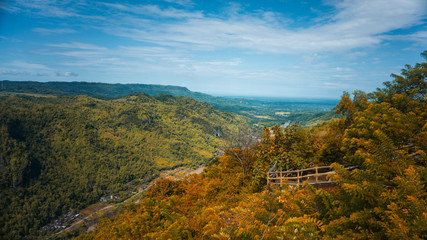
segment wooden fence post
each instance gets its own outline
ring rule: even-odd
[[[316,176],[315,175],[316,183],[317,185],[318,183],[318,167],[316,164],[315,168],[315,172]]]

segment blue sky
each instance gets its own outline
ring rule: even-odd
[[[218,95],[324,98],[339,98],[343,91],[363,90],[370,92],[389,79],[390,73],[398,73],[405,64],[414,64],[423,60],[419,54],[427,48],[427,0],[326,0],[322,1],[268,0],[259,1],[185,0],[108,1],[64,0],[2,0],[0,6],[0,79],[9,80],[54,81],[87,81],[91,82],[159,84],[185,86],[192,90]]]

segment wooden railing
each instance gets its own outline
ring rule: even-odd
[[[277,186],[281,187],[285,184],[298,187],[302,185],[305,180],[310,184],[314,185],[319,184],[329,184],[334,182],[327,176],[336,173],[332,170],[330,166],[317,166],[305,169],[284,171],[279,171],[275,170],[277,163],[267,172],[267,181],[268,185],[273,184],[277,185]]]

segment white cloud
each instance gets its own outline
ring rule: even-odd
[[[3,2],[0,5],[0,9],[2,9],[9,12],[14,13],[20,12],[21,10],[20,8],[15,6],[7,5]]]
[[[330,82],[327,82],[323,83],[323,88],[338,89],[344,89],[349,87],[349,85],[348,84],[338,83]]]
[[[36,73],[36,76],[40,77],[44,77],[49,76],[51,75],[48,73]]]
[[[70,43],[66,43],[48,44],[47,46],[51,48],[37,52],[42,55],[54,55],[72,57],[70,60],[61,63],[62,65],[73,66],[83,66],[97,68],[103,68],[108,67],[108,69],[114,68],[125,65],[130,66],[139,66],[145,62],[152,62],[158,65],[168,61],[174,58],[178,58],[174,51],[170,49],[162,47],[147,47],[119,46],[113,49],[105,48],[97,45],[78,42],[74,42]]]
[[[344,33],[350,35],[372,35],[379,34],[398,29],[409,27],[421,23],[422,18],[426,16],[427,3],[423,0],[359,0],[355,1],[351,0],[345,0],[335,5],[338,11],[338,13],[331,19],[335,22],[328,27],[339,33]]]
[[[73,72],[57,72],[59,71],[55,72],[55,75],[58,77],[74,77],[78,76],[78,74]]]
[[[336,9],[328,15],[324,16],[313,24],[303,27],[293,28],[288,20],[279,13],[257,10],[250,13],[245,12],[241,5],[232,4],[220,15],[207,14],[201,11],[187,10],[181,6],[191,6],[193,1],[185,0],[164,0],[164,1],[177,4],[177,8],[143,4],[111,3],[92,3],[84,1],[32,0],[17,0],[13,7],[40,15],[60,18],[77,17],[91,18],[95,21],[102,19],[94,24],[94,28],[103,30],[110,34],[164,46],[178,47],[184,49],[205,51],[231,48],[235,48],[258,53],[296,54],[312,52],[337,52],[378,45],[386,38],[386,34],[391,31],[410,27],[419,24],[426,15],[427,2],[423,0],[355,0],[332,1],[327,2]],[[90,8],[95,15],[98,10],[104,12],[106,5],[111,11],[106,19],[100,11],[97,16],[87,16],[81,14],[82,6]],[[66,33],[73,30],[49,29],[40,28],[35,30],[41,33]],[[423,41],[424,37],[412,36],[413,41]],[[85,27],[91,28],[89,24]]]
[[[241,64],[242,62],[242,60],[240,59],[231,59],[233,60],[225,61],[210,61],[205,63],[207,64],[217,66],[236,66]]]
[[[44,54],[69,56],[74,57],[70,60],[60,64],[71,67],[84,67],[93,71],[104,71],[106,70],[118,73],[145,73],[162,74],[166,73],[189,76],[197,75],[203,78],[208,75],[222,76],[226,75],[233,76],[238,75],[242,76],[245,72],[232,69],[242,64],[242,60],[238,58],[219,60],[207,60],[203,61],[183,56],[181,52],[162,47],[136,47],[120,46],[115,49],[106,49],[93,45],[88,49],[81,49],[77,51],[71,51],[67,48],[75,47],[77,44],[67,43],[49,45],[58,48],[45,52]],[[87,46],[79,42],[78,46]]]
[[[30,73],[26,71],[22,71],[14,69],[0,69],[0,75],[29,75]]]
[[[103,3],[104,5],[120,11],[137,14],[140,15],[149,16],[157,18],[173,18],[177,19],[184,18],[200,18],[204,15],[199,11],[188,11],[175,8],[171,7],[166,8],[162,8],[156,5],[135,5],[115,3]]]
[[[40,76],[44,77],[46,76],[50,76],[50,74],[46,72],[30,72],[25,70],[7,69],[0,69],[0,75],[12,75],[16,76],[21,75],[27,75],[27,76],[31,75],[36,76]]]
[[[102,47],[97,45],[79,42],[70,42],[72,43],[67,43],[47,44],[48,49],[40,50],[37,53],[41,55],[48,55],[65,56],[65,57],[78,60],[78,62],[74,62],[74,64],[69,64],[67,65],[82,66],[87,66],[94,65],[97,63],[102,63],[104,58],[105,59],[111,58],[115,56],[110,56],[110,49]],[[63,61],[61,64],[65,65]]]
[[[351,68],[343,67],[335,67],[334,70],[340,72],[345,72],[353,70]]]
[[[321,23],[303,28],[293,29],[286,25],[280,14],[268,13],[241,14],[239,10],[234,11],[230,16],[215,16],[173,9],[161,9],[160,7],[151,5],[125,6],[125,8],[137,12],[151,13],[161,18],[186,18],[180,21],[169,22],[152,19],[146,19],[131,27],[120,24],[112,28],[107,29],[108,33],[144,42],[149,42],[161,45],[201,50],[211,50],[229,48],[236,48],[265,53],[290,53],[343,51],[363,47],[373,46],[382,42],[382,36],[390,31],[405,28],[419,24],[425,13],[425,2],[421,0],[404,1],[400,0],[371,0],[349,1],[337,2],[335,13]],[[138,18],[135,16],[127,16],[131,18]]]
[[[11,62],[10,65],[24,69],[37,69],[44,70],[48,70],[50,69],[46,66],[42,64],[33,63],[29,63],[24,61],[15,60]]]
[[[58,34],[62,34],[73,33],[77,32],[73,29],[65,28],[51,28],[53,29],[45,28],[34,28],[33,31],[39,33],[43,35]]]
[[[188,6],[192,6],[195,4],[190,0],[163,0],[166,2],[172,3],[180,5],[190,7]]]
[[[419,31],[414,33],[405,35],[388,35],[383,37],[384,39],[389,40],[394,40],[407,41],[409,40],[414,42],[422,46],[425,46],[427,41],[427,31]]]
[[[32,1],[24,0],[16,0],[14,5],[8,6],[12,11],[16,12],[20,11],[24,11],[48,17],[55,17],[62,18],[71,17],[75,17],[79,16],[74,9],[65,6],[70,2],[66,1],[44,0],[30,0]]]
[[[42,64],[33,63],[29,63],[24,61],[14,60],[16,61],[12,61],[9,65],[19,68],[18,69],[4,69],[0,70],[0,75],[23,75],[44,76],[51,76],[52,70],[52,69]],[[78,74],[74,72],[61,72],[57,71],[53,74],[58,77],[74,77],[78,76]]]
[[[17,0],[13,1],[7,1],[6,5],[0,7],[6,11],[14,13],[20,13],[22,12],[28,14],[29,16],[36,15],[46,17],[63,18],[79,18],[84,19],[86,23],[90,20],[102,20],[106,19],[102,16],[94,16],[78,13],[83,9],[87,9],[89,5],[86,0]]]
[[[52,44],[48,44],[48,46],[60,48],[69,49],[75,49],[86,50],[101,51],[108,50],[105,48],[97,45],[79,42],[72,42],[70,43]]]

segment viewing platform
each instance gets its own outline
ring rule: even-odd
[[[331,166],[315,166],[310,168],[295,170],[281,171],[277,170],[277,161],[267,173],[267,185],[274,184],[281,188],[286,184],[291,186],[300,187],[302,186],[304,181],[306,181],[311,185],[319,185],[334,184],[331,178],[327,177],[337,173],[331,169]],[[358,167],[357,166],[349,166],[345,169],[352,170]]]

